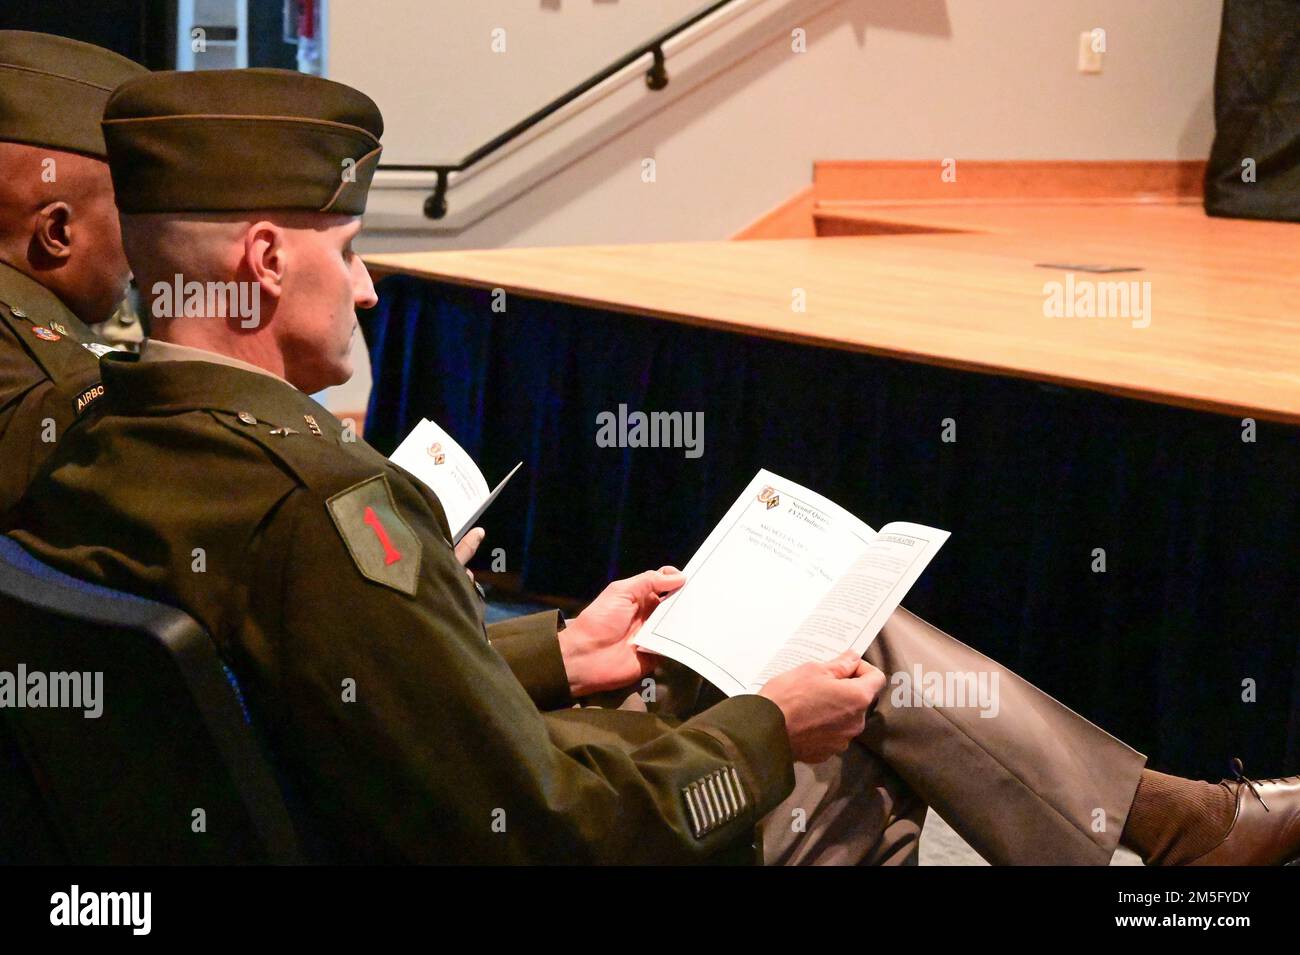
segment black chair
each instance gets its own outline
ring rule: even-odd
[[[35,785],[44,814],[68,861],[88,864],[289,863],[300,861],[294,830],[279,787],[263,754],[234,676],[218,657],[211,639],[194,619],[173,608],[69,577],[36,560],[14,541],[0,535],[0,669],[17,678],[21,664],[27,674],[102,673],[101,715],[87,719],[85,709],[5,705],[0,714]]]

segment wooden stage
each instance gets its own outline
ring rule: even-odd
[[[365,260],[377,276],[394,272],[743,333],[1077,387],[1157,402],[1290,423],[1300,420],[1300,224],[1208,218],[1197,203],[1093,200],[1000,200],[844,202],[834,216],[864,234],[844,237],[538,248],[369,255]],[[1069,273],[1075,295],[1088,282],[1107,299],[1106,282],[1138,283],[1131,306],[1141,306],[1143,283],[1148,283],[1150,312],[1099,317],[1047,317],[1045,283],[1066,283]],[[1037,266],[1041,263],[1135,267],[1142,271],[1101,274]],[[805,310],[793,307],[801,288]]]

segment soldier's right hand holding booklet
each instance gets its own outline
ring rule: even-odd
[[[858,655],[864,652],[950,534],[945,531],[907,522],[890,522],[878,532],[820,494],[761,469],[685,567],[687,584],[660,604],[633,640],[640,648],[684,663],[730,696],[757,692],[770,678],[808,661],[828,661],[851,648]]]

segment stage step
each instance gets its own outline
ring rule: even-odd
[[[937,159],[912,161],[828,160],[814,163],[812,184],[734,236],[738,239],[804,238],[826,236],[907,234],[912,232],[959,231],[891,221],[886,208],[900,204],[945,206],[1043,204],[1201,204],[1205,165],[1204,160],[1148,161],[1005,161]]]

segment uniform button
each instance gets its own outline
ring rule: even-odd
[[[238,419],[242,422],[249,425],[253,425],[257,424],[257,418],[247,411],[240,411],[237,415]]]

